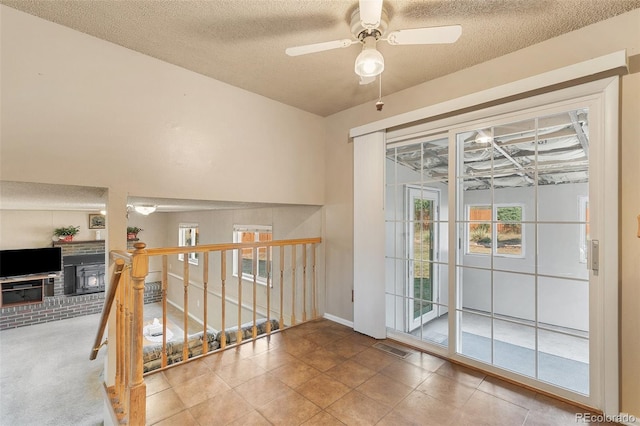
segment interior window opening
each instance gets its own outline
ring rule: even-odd
[[[198,245],[199,239],[199,229],[198,224],[192,223],[180,223],[178,230],[178,246],[183,247],[193,247]],[[199,261],[198,254],[199,253],[191,252],[188,255],[188,262],[194,265],[198,265]],[[177,256],[180,261],[184,261],[184,253],[182,253]]]
[[[252,281],[254,276],[254,266],[256,273],[256,281],[262,284],[266,284],[268,271],[272,269],[267,267],[267,250],[272,250],[265,247],[259,247],[254,250],[253,248],[246,248],[239,250],[234,250],[233,255],[233,276],[238,277],[238,272],[241,266],[243,280],[244,279]],[[234,225],[233,234],[233,243],[242,243],[267,242],[272,241],[273,234],[272,226],[260,225]],[[238,257],[238,252],[240,252],[240,260]],[[273,259],[270,255],[268,259]]]

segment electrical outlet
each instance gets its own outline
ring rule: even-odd
[[[200,307],[200,300],[197,300],[197,307]]]

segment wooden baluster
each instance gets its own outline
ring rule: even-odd
[[[182,362],[186,361],[188,358],[188,297],[189,275],[189,253],[184,253],[183,258],[183,286],[184,290],[183,303],[183,353]]]
[[[203,258],[204,262],[203,267],[203,307],[203,355],[208,353],[208,340],[207,331],[208,299],[208,285],[209,263],[209,252],[203,252]]]
[[[127,285],[126,275],[129,271],[127,266],[121,273],[121,280],[118,291],[116,310],[116,367],[115,388],[115,392],[118,399],[119,406],[123,400],[124,388],[124,361],[125,357],[124,348],[125,324],[124,311],[124,292]]]
[[[163,326],[162,347],[161,363],[161,367],[166,367],[168,363],[167,358],[166,338],[167,334],[167,300],[168,278],[168,256],[163,254],[162,259],[162,287],[161,291],[162,297],[162,322]]]
[[[296,266],[297,262],[296,257],[297,248],[295,244],[291,245],[292,251],[292,303],[291,324],[292,326],[296,324],[295,314],[296,302]]]
[[[253,247],[252,250],[253,261],[252,262],[253,284],[253,302],[252,306],[253,314],[252,318],[253,322],[252,333],[252,339],[256,339],[257,335],[257,317],[256,310],[257,302],[256,298],[257,290],[257,277],[259,260],[258,255],[259,251],[257,247]]]
[[[306,308],[307,304],[306,291],[306,271],[307,255],[306,244],[302,244],[303,272],[303,278],[302,282],[303,296],[303,306],[302,321],[305,322],[307,321],[307,317]]]
[[[280,246],[280,307],[280,329],[285,329],[284,320],[284,271],[285,251],[284,246]]]
[[[132,362],[130,395],[129,420],[129,424],[134,425],[145,425],[146,421],[146,385],[143,379],[143,320],[144,298],[144,285],[145,279],[148,273],[148,257],[145,249],[146,244],[139,242],[134,244],[136,250],[133,252],[132,267],[132,294],[131,303],[133,310],[131,314],[133,315],[131,334],[132,332]]]
[[[236,344],[240,344],[242,340],[242,333],[241,329],[242,319],[242,277],[243,267],[242,263],[243,259],[242,254],[242,249],[238,249],[238,297],[237,295],[238,303],[238,315]]]
[[[124,373],[123,377],[124,383],[124,391],[122,409],[127,417],[130,413],[129,409],[130,405],[131,367],[132,354],[131,343],[132,320],[131,309],[131,287],[132,283],[130,278],[131,270],[129,270],[126,284],[124,304],[125,326],[125,332],[124,339],[125,343],[124,348]]]
[[[220,345],[223,350],[226,346],[226,333],[224,332],[225,328],[226,310],[226,285],[225,287],[226,279],[226,251],[222,249],[221,254],[221,331],[222,329]]]
[[[268,341],[269,341],[271,332],[270,312],[271,310],[270,302],[271,286],[271,245],[265,249],[267,250],[266,255],[266,284],[267,322],[266,332]]]
[[[313,320],[317,318],[317,291],[316,284],[317,286],[316,279],[316,244],[312,244],[312,302],[312,312]]]

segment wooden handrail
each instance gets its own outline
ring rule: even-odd
[[[132,255],[129,251],[115,250],[111,250],[110,253],[110,259],[116,262],[119,258],[125,262],[130,264],[132,261]]]
[[[101,342],[108,320],[109,316],[117,291],[118,285],[120,281],[121,275],[125,265],[125,261],[121,258],[115,259],[115,269],[109,286],[109,290],[106,297],[102,312],[98,331],[97,332],[93,347],[90,354],[90,360],[96,359],[98,351],[104,345]]]
[[[199,253],[215,251],[243,249],[241,248],[268,247],[272,247],[296,245],[311,244],[321,243],[321,237],[317,237],[315,238],[297,239],[257,242],[235,243],[228,243],[204,245],[157,248],[146,248],[146,252],[149,257],[154,256],[163,255],[184,254],[185,252],[192,253]]]

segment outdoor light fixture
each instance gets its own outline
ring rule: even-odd
[[[148,215],[156,211],[157,206],[153,205],[136,205],[135,204],[134,209],[137,213],[144,215]]]
[[[381,53],[376,50],[376,37],[372,35],[365,38],[363,42],[363,50],[357,57],[355,63],[355,73],[362,77],[374,77],[382,73],[384,69],[384,59]]]

